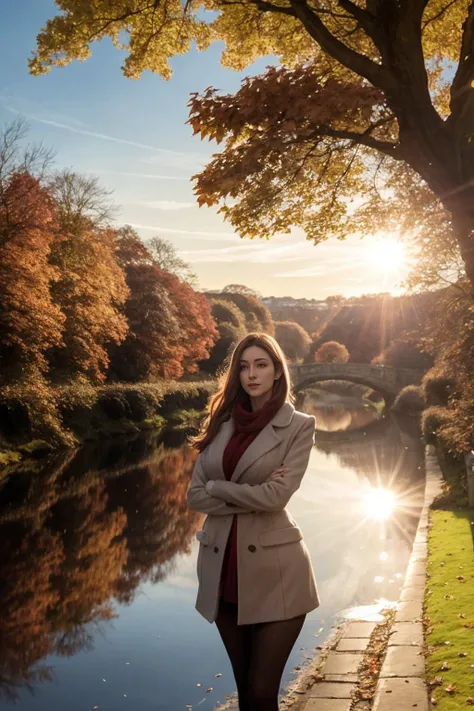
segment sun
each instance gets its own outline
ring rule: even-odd
[[[368,252],[369,259],[374,266],[386,272],[397,272],[407,265],[407,257],[404,244],[393,238],[388,238],[379,237],[375,243],[369,247]]]

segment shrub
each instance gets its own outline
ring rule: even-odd
[[[414,385],[409,385],[402,390],[398,395],[393,405],[392,410],[401,413],[411,415],[416,415],[423,411],[426,406],[421,387]]]
[[[455,388],[455,383],[453,379],[443,374],[438,370],[434,368],[426,373],[422,381],[422,386],[426,402],[430,406],[448,406],[449,398],[453,393]]]
[[[423,412],[422,419],[422,431],[424,439],[427,444],[437,444],[440,429],[449,422],[450,418],[449,412],[446,408],[438,406],[433,406],[428,408]]]
[[[275,323],[275,337],[282,348],[286,356],[291,360],[302,358],[308,353],[311,342],[311,338],[307,332],[302,326],[295,322],[289,321],[279,321]]]

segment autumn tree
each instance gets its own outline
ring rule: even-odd
[[[328,341],[321,346],[315,354],[315,362],[320,363],[347,363],[349,359],[349,352],[345,346],[335,341]]]
[[[198,280],[196,275],[192,270],[189,264],[184,261],[178,254],[176,249],[170,241],[159,237],[155,236],[146,241],[146,246],[156,263],[162,271],[171,273],[178,277],[179,280],[187,283],[195,289],[198,285]]]
[[[329,0],[323,7],[305,0],[285,0],[281,2],[206,0],[203,13],[200,3],[136,1],[132,7],[124,0],[114,3],[113,12],[106,0],[95,3],[58,1],[61,14],[49,21],[38,37],[37,50],[30,62],[31,72],[38,74],[90,55],[89,44],[108,35],[118,44],[123,31],[129,35],[123,73],[136,78],[145,68],[170,77],[168,57],[188,51],[194,39],[201,50],[217,39],[225,41],[224,64],[241,70],[260,55],[277,55],[283,67],[271,67],[265,75],[247,80],[235,95],[219,96],[212,88],[191,100],[191,122],[202,137],[226,142],[223,152],[214,158],[198,178],[197,190],[200,203],[221,204],[224,213],[243,235],[268,236],[300,225],[316,243],[333,233],[342,236],[362,223],[368,209],[372,223],[384,228],[377,209],[384,183],[397,163],[418,176],[450,215],[452,227],[472,290],[474,286],[474,158],[471,148],[474,106],[472,98],[474,5],[468,0],[414,0],[404,3],[393,0]],[[354,197],[363,193],[366,202],[358,209],[351,210]]]
[[[46,189],[30,173],[15,173],[4,181],[0,179],[0,360],[3,382],[9,382],[33,373],[46,374],[48,366],[45,354],[47,349],[62,343],[64,317],[58,306],[52,301],[50,286],[59,276],[57,269],[48,262],[56,239],[57,214],[54,202]]]
[[[128,335],[122,344],[110,348],[112,377],[132,381],[158,378],[180,378],[184,372],[192,372],[197,369],[197,361],[208,358],[209,352],[217,337],[217,331],[211,316],[208,303],[204,295],[196,293],[189,285],[179,280],[175,275],[162,271],[145,245],[131,227],[127,226],[118,231],[116,246],[116,259],[125,272],[130,295],[124,306],[124,311],[129,327]]]
[[[119,309],[129,295],[124,272],[115,259],[115,231],[106,226],[114,212],[108,201],[108,192],[101,188],[96,179],[69,171],[61,171],[50,179],[50,188],[58,208],[58,236],[50,260],[60,275],[52,287],[52,297],[66,318],[62,346],[51,349],[50,362],[56,373],[70,378],[81,373],[95,383],[104,382],[109,365],[109,358],[106,347],[110,343],[120,344],[124,339],[128,329],[127,321]]]
[[[277,321],[275,324],[275,337],[282,348],[285,354],[290,360],[302,359],[308,352],[309,347],[311,343],[311,339],[305,329],[297,323],[289,321]]]

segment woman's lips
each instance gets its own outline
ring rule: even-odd
[[[250,389],[251,388],[254,388],[259,387],[259,384],[249,384]]]

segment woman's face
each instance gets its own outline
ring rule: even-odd
[[[259,408],[271,398],[274,382],[281,375],[276,371],[272,360],[268,354],[263,348],[254,345],[247,348],[243,351],[240,362],[240,381],[245,392],[249,394],[252,404],[254,410]]]

